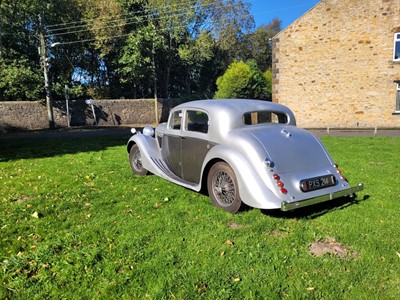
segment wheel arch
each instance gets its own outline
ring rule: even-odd
[[[279,208],[280,206],[281,200],[275,196],[271,190],[264,184],[262,179],[258,173],[254,169],[250,163],[241,153],[230,147],[224,146],[217,146],[212,148],[208,155],[202,176],[201,188],[207,193],[207,177],[212,166],[218,162],[225,162],[231,167],[236,176],[239,188],[239,192],[242,200],[246,205],[257,208]]]
[[[207,180],[209,172],[213,165],[219,162],[223,162],[227,163],[226,161],[220,158],[214,158],[209,161],[208,161],[203,170],[203,172],[201,180],[201,193],[208,195],[207,186]]]
[[[129,140],[127,146],[127,152],[129,153],[131,149],[133,146],[134,144],[135,146],[136,142],[132,140]]]

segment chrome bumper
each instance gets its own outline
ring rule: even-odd
[[[317,197],[304,200],[296,202],[286,202],[286,201],[281,203],[281,210],[283,211],[287,211],[296,209],[328,201],[338,198],[351,195],[364,189],[364,184],[360,182],[357,186],[351,187],[347,189],[332,193]]]

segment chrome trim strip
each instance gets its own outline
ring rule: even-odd
[[[323,202],[329,201],[338,198],[346,196],[351,195],[364,189],[364,184],[360,183],[356,186],[354,186],[347,189],[332,193],[313,198],[295,202],[287,202],[285,201],[281,203],[281,210],[283,211],[287,211],[296,209]]]

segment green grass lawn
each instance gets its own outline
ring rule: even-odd
[[[365,182],[365,190],[359,193],[358,202],[346,199],[286,214],[253,209],[234,216],[213,207],[208,197],[177,186],[155,176],[142,177],[132,176],[125,148],[126,137],[97,137],[92,138],[0,140],[0,298],[37,299],[55,298],[64,299],[282,299],[398,299],[400,295],[400,139],[359,137],[355,138],[324,138],[323,142],[352,184]],[[317,256],[313,255],[311,245],[319,245],[321,250],[327,249],[334,253]]]

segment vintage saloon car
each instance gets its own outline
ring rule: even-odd
[[[145,126],[142,133],[132,129],[133,136],[129,140],[127,146],[131,168],[135,174],[144,175],[150,172],[182,186],[196,191],[207,190],[213,204],[233,214],[246,206],[263,209],[280,209],[284,211],[295,209],[345,196],[351,195],[363,189],[362,183],[352,187],[341,173],[321,141],[313,134],[296,126],[295,118],[291,110],[282,105],[265,101],[232,99],[234,100],[203,100],[190,102],[179,105],[172,109],[167,123],[160,124],[155,130],[149,126]]]

